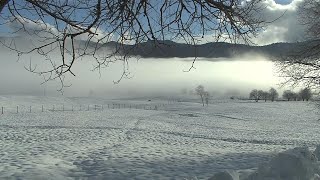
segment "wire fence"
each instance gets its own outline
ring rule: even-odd
[[[96,104],[78,105],[63,105],[65,104],[59,105],[40,105],[28,106],[24,105],[12,106],[2,106],[0,115],[7,114],[11,114],[13,113],[18,114],[22,113],[49,112],[63,112],[84,111],[101,111],[113,109],[132,109],[153,110],[158,110],[163,109],[167,105],[163,104],[158,104],[154,105],[146,104],[121,104],[111,103],[113,104],[108,104],[100,105]]]

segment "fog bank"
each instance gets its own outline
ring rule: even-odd
[[[203,85],[207,91],[214,95],[220,96],[225,94],[230,95],[247,95],[250,90],[255,88],[268,90],[271,86],[276,87],[280,79],[276,77],[275,68],[272,62],[263,57],[255,55],[250,55],[243,57],[226,58],[214,59],[198,59],[195,64],[195,69],[185,73],[192,65],[192,58],[148,59],[139,59],[138,61],[133,57],[129,62],[130,79],[121,79],[120,84],[114,84],[121,76],[123,67],[121,62],[111,64],[111,66],[100,71],[92,71],[94,63],[92,59],[84,59],[76,61],[72,70],[77,75],[74,77],[70,74],[68,74],[65,81],[66,85],[72,84],[72,86],[64,89],[64,96],[99,96],[110,97],[143,96],[156,96],[175,95],[187,91],[189,94],[198,85]],[[38,55],[24,56],[17,62],[17,56],[12,52],[1,50],[2,57],[0,63],[0,95],[44,95],[57,96],[61,95],[57,90],[60,86],[59,81],[54,81],[41,85],[43,78],[25,70],[24,66],[29,66],[29,61],[38,62],[44,61]],[[38,69],[43,67],[38,64]],[[33,66],[37,66],[36,62]]]

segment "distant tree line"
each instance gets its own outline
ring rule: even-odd
[[[279,95],[275,88],[270,88],[270,90],[268,91],[259,90],[255,89],[250,92],[249,97],[250,99],[254,99],[257,103],[260,100],[264,100],[266,102],[267,100],[271,100],[272,102],[279,98]]]
[[[257,102],[260,100],[264,100],[265,102],[268,100],[272,101],[272,102],[278,99],[279,97],[279,93],[274,88],[270,88],[269,91],[266,91],[254,89],[250,92],[249,97],[249,98],[254,100]],[[312,93],[310,89],[309,88],[305,88],[303,89],[302,89],[298,92],[294,92],[290,90],[285,90],[282,95],[282,98],[288,100],[288,101],[292,100],[297,101],[303,100],[301,101],[309,101],[312,97]]]
[[[303,88],[305,89],[301,89],[298,93],[296,92],[290,91],[292,90],[287,90],[283,92],[283,98],[289,101],[291,100],[298,101],[302,100],[303,101],[309,101],[312,97],[312,93],[310,89],[308,88]]]

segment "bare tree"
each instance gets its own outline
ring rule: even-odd
[[[285,90],[283,93],[283,98],[288,100],[289,101],[294,98],[295,94],[294,96],[295,93],[293,91],[289,90]]]
[[[303,88],[305,89],[301,89],[299,93],[300,96],[303,101],[309,101],[309,100],[312,96],[311,90],[308,88]]]
[[[201,99],[202,104],[204,107],[204,103],[205,93],[204,86],[200,85],[198,86],[197,86],[195,90],[197,95],[199,95]]]
[[[266,103],[267,100],[267,98],[268,100],[270,96],[269,92],[265,91],[259,92],[261,93],[261,97]]]
[[[209,92],[205,91],[204,94],[204,99],[207,106],[208,106],[209,102],[210,96]]]
[[[269,91],[270,99],[272,102],[279,97],[279,95],[277,91],[275,90],[277,89],[272,88],[271,87]]]
[[[295,92],[292,93],[292,98],[294,101],[298,101],[300,98],[300,94]]]
[[[278,63],[280,75],[285,78],[284,85],[288,85],[295,86],[302,85],[310,88],[314,90],[319,90],[320,86],[320,20],[320,1],[316,0],[304,0],[299,7],[299,13],[300,21],[306,28],[306,36],[309,41],[300,46],[293,49],[289,55],[284,56],[280,58]]]
[[[252,99],[253,99],[257,102],[260,100],[262,95],[261,90],[259,90],[255,89],[251,91],[249,95],[249,98]]]
[[[19,47],[14,38],[0,42],[5,46],[18,54],[20,58],[24,55],[38,53],[51,68],[41,68],[30,62],[30,66],[25,69],[43,76],[45,81],[59,79],[62,83],[66,74],[77,75],[73,70],[74,65],[80,58],[90,57],[95,60],[94,69],[100,72],[101,68],[108,67],[115,62],[123,62],[123,72],[119,80],[125,77],[129,77],[128,66],[129,57],[125,44],[132,44],[132,50],[142,42],[153,41],[155,46],[165,40],[182,41],[189,44],[196,44],[199,39],[210,36],[215,41],[225,41],[238,42],[239,40],[249,43],[250,37],[256,35],[261,29],[265,23],[259,13],[263,6],[260,0],[245,1],[241,0],[205,0],[201,1],[173,0],[162,0],[156,1],[142,0],[138,1],[132,0],[112,0],[108,1],[96,0],[79,0],[75,1],[65,0],[0,0],[1,26],[11,23],[16,24],[16,30],[12,34],[24,32],[30,39],[29,47]],[[113,45],[108,51],[104,48],[107,41]],[[60,58],[54,58],[53,52],[59,52]],[[30,29],[30,24],[37,27]],[[195,58],[190,68],[194,67]]]

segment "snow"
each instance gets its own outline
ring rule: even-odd
[[[207,107],[203,107],[197,102],[170,102],[159,99],[150,101],[141,98],[132,100],[120,99],[77,98],[10,96],[1,96],[0,104],[5,110],[3,115],[0,114],[0,179],[10,178],[17,179],[140,179],[208,179],[218,172],[236,170],[241,175],[255,170],[262,163],[267,163],[280,152],[299,146],[308,146],[314,149],[320,142],[320,126],[318,110],[313,102],[263,102],[255,103],[247,101],[225,100],[214,101]],[[118,109],[106,109],[108,104],[120,104],[133,105]],[[94,110],[92,105],[103,105],[104,109]],[[143,106],[151,107],[158,106],[157,110],[145,108]],[[16,106],[19,106],[19,113],[16,113]],[[90,110],[84,110],[89,104]],[[84,108],[79,111],[80,104]],[[32,105],[32,113],[28,112]],[[40,110],[44,105],[44,113]],[[63,105],[66,111],[61,111]],[[70,111],[73,105],[75,111]],[[53,104],[56,110],[52,111]],[[138,109],[132,107],[139,105]]]
[[[318,158],[316,159],[320,160],[320,145],[318,145],[315,150],[314,153],[314,155]]]
[[[209,180],[239,180],[239,176],[238,172],[234,171],[232,171],[228,170],[230,171],[225,171],[216,173],[213,177],[209,178]]]
[[[317,163],[317,159],[311,151],[306,147],[296,147],[298,148],[291,149],[280,153],[275,157],[267,164],[261,165],[256,172],[249,176],[248,180],[267,180],[271,179],[292,180],[298,180],[302,179],[307,180],[312,180],[318,176],[319,171],[319,167]]]

